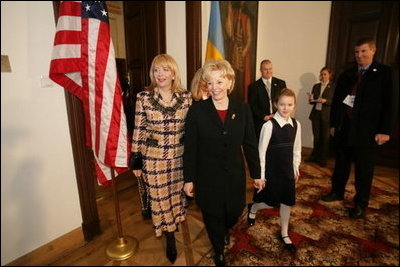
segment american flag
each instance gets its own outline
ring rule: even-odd
[[[118,173],[125,171],[128,164],[128,150],[126,119],[124,111],[121,88],[117,72],[114,49],[110,34],[110,29],[107,10],[104,1],[62,1],[60,6],[49,76],[54,81],[65,88],[81,100],[85,114],[86,130],[86,145],[92,148],[94,155],[96,172],[99,184],[109,185],[111,178],[111,166]]]

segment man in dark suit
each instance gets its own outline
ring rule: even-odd
[[[276,111],[276,109],[273,104],[275,98],[283,88],[286,88],[286,84],[285,81],[274,77],[272,77],[273,73],[273,66],[271,60],[263,60],[260,65],[260,69],[262,76],[261,78],[249,85],[248,92],[248,97],[250,106],[252,111],[255,129],[257,138],[259,138],[262,126],[266,121],[273,117],[273,116]]]
[[[331,111],[331,133],[334,137],[337,150],[335,167],[332,178],[332,188],[330,193],[322,197],[323,201],[329,202],[344,199],[345,186],[348,180],[352,161],[355,165],[355,184],[356,194],[354,198],[354,207],[349,210],[349,217],[354,219],[364,217],[369,200],[376,156],[378,146],[388,142],[393,128],[397,111],[397,99],[395,93],[392,76],[392,70],[388,66],[372,61],[376,48],[375,40],[368,38],[362,38],[355,44],[355,57],[357,65],[343,72],[338,80],[333,99]]]

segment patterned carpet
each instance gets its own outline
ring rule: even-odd
[[[348,208],[352,206],[351,200],[354,195],[354,182],[351,178],[345,192],[345,201],[326,203],[319,200],[320,195],[329,191],[330,187],[330,177],[320,169],[302,163],[301,170],[301,177],[296,187],[297,196],[295,205],[292,209],[289,232],[293,242],[297,247],[297,253],[291,253],[284,250],[281,242],[277,237],[280,232],[279,209],[263,210],[257,214],[256,223],[253,227],[248,227],[246,219],[247,209],[243,214],[238,224],[233,229],[231,243],[226,252],[227,265],[238,266],[287,266],[291,265],[300,266],[324,266],[328,265],[343,266],[399,266],[399,194],[398,189],[374,179],[369,208],[368,206],[366,218],[354,220],[347,217]],[[209,253],[197,265],[204,266],[214,265]]]

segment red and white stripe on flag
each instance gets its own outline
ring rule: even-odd
[[[110,34],[110,27],[108,21],[108,15],[104,1],[63,1],[60,5],[49,76],[54,81],[79,98],[82,102],[85,115],[86,137],[86,145],[93,149],[95,161],[95,166],[98,182],[103,185],[109,185],[111,178],[111,167],[113,167],[117,174],[125,171],[128,165],[128,146],[126,120],[123,104],[122,92],[117,72],[114,49]]]

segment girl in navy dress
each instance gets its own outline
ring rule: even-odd
[[[280,239],[284,243],[284,248],[290,251],[295,251],[296,249],[288,234],[288,228],[291,208],[295,203],[295,185],[299,176],[299,166],[301,159],[301,127],[298,121],[290,117],[296,105],[296,96],[292,90],[285,88],[280,93],[275,102],[277,110],[275,116],[264,124],[261,131],[259,143],[259,151],[261,170],[261,179],[265,181],[264,185],[255,192],[253,198],[254,203],[248,205],[248,222],[250,226],[254,225],[257,211],[266,208],[280,207],[281,234]]]

